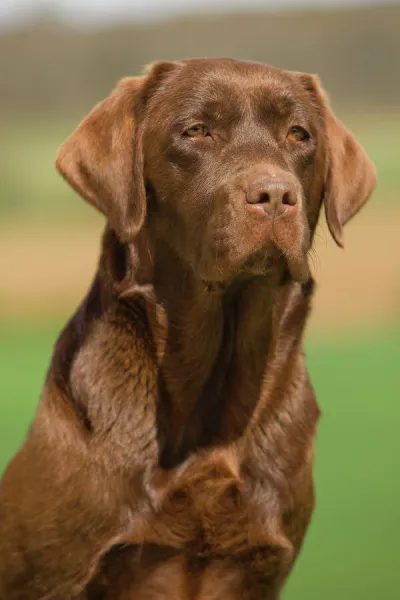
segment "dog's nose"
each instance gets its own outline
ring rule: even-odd
[[[249,181],[247,193],[247,201],[249,204],[256,205],[270,216],[280,216],[291,206],[295,206],[297,202],[297,193],[294,185],[290,180],[280,178],[275,179],[270,176],[257,174]]]

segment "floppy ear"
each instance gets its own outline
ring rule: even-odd
[[[376,184],[376,173],[373,165],[366,155],[363,149],[354,137],[334,115],[326,94],[322,88],[317,77],[302,73],[296,73],[304,87],[311,96],[316,110],[322,119],[325,132],[325,145],[326,153],[324,203],[327,223],[332,236],[339,246],[343,248],[343,227],[361,208],[368,200]]]
[[[329,106],[327,106],[325,115],[326,129],[326,140],[328,151],[328,159],[325,183],[324,203],[327,223],[333,238],[339,246],[343,248],[343,226],[359,211],[369,198],[376,184],[376,173],[373,165],[366,155],[363,149],[354,137],[333,114]]]
[[[56,160],[56,167],[68,183],[85,199],[105,215],[111,227],[123,242],[131,240],[142,226],[146,211],[146,195],[143,174],[143,158],[141,138],[140,123],[137,113],[139,104],[137,99],[144,77],[123,79],[109,97],[97,105],[60,148]]]

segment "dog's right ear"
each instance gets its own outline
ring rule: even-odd
[[[143,175],[143,157],[141,143],[140,121],[137,115],[138,97],[144,78],[125,78],[120,82],[110,96],[96,106],[60,148],[56,160],[56,167],[69,184],[85,199],[105,215],[111,227],[115,230],[121,241],[129,241],[135,236],[143,223],[146,210],[146,196]]]

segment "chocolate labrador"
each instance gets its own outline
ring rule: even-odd
[[[375,171],[359,144],[334,116],[316,77],[249,62],[226,59],[195,59],[153,64],[143,76],[124,79],[109,97],[97,105],[59,150],[56,167],[78,193],[107,217],[98,270],[87,296],[58,339],[36,416],[24,443],[3,476],[0,491],[0,600],[67,599],[160,600],[276,600],[299,551],[315,504],[312,474],[314,439],[319,412],[301,348],[313,287],[307,259],[322,203],[331,234],[339,246],[343,245],[342,227],[366,202],[375,186]]]

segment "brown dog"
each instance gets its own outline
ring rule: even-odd
[[[313,449],[318,410],[301,349],[312,289],[307,259],[322,202],[333,238],[342,246],[342,227],[369,198],[375,183],[375,171],[356,141],[335,118],[315,77],[229,59],[195,60],[155,63],[143,77],[126,79],[88,116],[58,152],[57,167],[73,188],[107,217],[98,272],[86,298],[58,340],[36,417],[22,448],[5,472],[0,489],[0,600],[52,599],[175,600],[276,600],[302,544],[314,503],[312,475]]]

